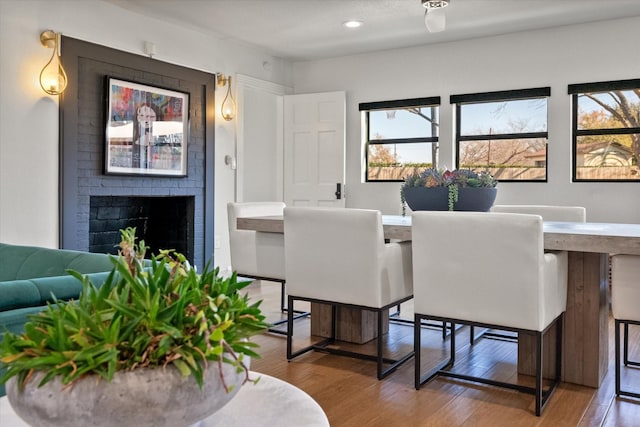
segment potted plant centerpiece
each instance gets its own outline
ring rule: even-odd
[[[143,240],[136,244],[135,229],[121,230],[122,239],[118,257],[111,257],[114,267],[104,284],[98,288],[77,272],[69,272],[82,281],[83,291],[78,301],[57,301],[29,320],[22,335],[6,333],[0,347],[0,362],[7,370],[0,381],[6,382],[9,401],[16,413],[32,426],[136,426],[189,426],[207,417],[228,402],[245,382],[258,380],[249,378],[248,357],[259,357],[253,350],[258,346],[247,339],[268,327],[259,308],[260,302],[250,304],[247,296],[238,292],[251,282],[238,282],[236,275],[226,278],[221,277],[218,270],[205,267],[201,275],[191,268],[183,255],[164,249],[149,262],[144,260],[146,249]]]
[[[469,169],[458,169],[451,171],[444,169],[429,168],[420,173],[416,173],[407,177],[401,188],[401,199],[404,206],[405,202],[413,211],[424,210],[489,211],[495,200],[497,192],[496,186],[498,181],[488,172],[476,172]]]

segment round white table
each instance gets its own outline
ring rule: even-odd
[[[252,372],[250,378],[260,377],[258,384],[247,383],[240,389],[235,397],[224,407],[209,417],[191,427],[244,427],[248,426],[309,427],[328,427],[329,423],[325,413],[317,402],[302,390],[288,383],[268,375]],[[14,413],[6,396],[0,398],[0,427],[30,427]]]

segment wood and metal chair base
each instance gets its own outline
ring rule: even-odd
[[[422,322],[420,326],[428,328],[436,329],[440,330],[442,334],[442,338],[444,341],[451,332],[453,330],[451,325],[448,325],[444,322]],[[397,323],[410,325],[414,326],[414,320],[405,319],[398,317],[400,314],[400,309],[398,308],[397,312],[389,314],[389,321],[393,323]],[[459,324],[459,328],[463,327]]]
[[[314,350],[339,355],[374,361],[377,363],[377,379],[382,379],[389,375],[404,363],[413,357],[413,350],[407,354],[398,359],[391,359],[383,356],[383,312],[396,305],[413,298],[410,296],[380,308],[376,308],[347,304],[343,304],[330,301],[299,297],[288,295],[288,306],[293,307],[295,300],[331,305],[331,336],[318,342],[300,349],[293,351],[293,324],[294,316],[293,311],[288,311],[287,344],[287,360],[290,360],[310,351]],[[336,342],[337,306],[348,307],[377,313],[377,331],[376,354],[372,355],[328,347]]]
[[[640,324],[640,322],[636,323],[632,322],[624,322],[623,345],[623,362],[625,366],[633,366],[640,367],[640,362],[634,361],[629,360],[628,351],[629,324]]]
[[[281,304],[281,312],[284,313],[288,311],[288,309],[285,305],[285,298],[286,290],[285,288],[286,280],[274,278],[259,276],[238,273],[238,276],[251,279],[256,280],[280,283],[281,287],[281,296],[280,300]],[[268,332],[282,335],[286,335],[288,333],[274,327],[282,325],[287,323],[287,319],[283,319],[278,321],[271,323],[271,327],[267,330]],[[302,311],[293,311],[294,315],[295,313],[294,319],[297,319],[305,317],[310,316],[310,312]]]
[[[496,332],[492,329],[484,328],[478,333],[476,333],[474,325],[470,325],[470,330],[469,339],[470,345],[474,345],[477,340],[481,338],[487,338],[505,341],[512,342],[517,342],[518,338],[517,334],[511,334]]]
[[[640,325],[640,322],[636,321],[624,320],[615,319],[615,388],[617,396],[624,396],[636,398],[640,398],[640,393],[633,392],[621,389],[621,359],[620,326],[623,326],[623,337],[622,362],[625,366],[638,367],[640,366],[640,362],[629,360],[628,353],[628,343],[629,325]]]
[[[456,373],[450,371],[455,362],[455,334],[450,335],[450,357],[423,376],[421,372],[421,331],[420,327],[414,327],[415,363],[415,387],[418,391],[421,386],[437,376],[442,376],[480,383],[514,390],[535,395],[535,414],[539,416],[559,383],[561,376],[561,359],[563,314],[559,315],[543,332],[513,328],[506,328],[502,326],[477,323],[454,319],[436,317],[419,314],[415,314],[415,324],[419,325],[423,319],[448,322],[472,326],[477,326],[490,329],[497,329],[514,332],[535,335],[536,339],[536,362],[535,387],[531,387],[463,374]],[[552,326],[557,322],[556,349],[556,357],[555,376],[545,391],[543,388],[543,361],[543,336]]]

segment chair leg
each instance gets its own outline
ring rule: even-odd
[[[556,336],[555,373],[553,381],[545,393],[543,386],[543,375],[544,333],[540,332],[536,334],[536,386],[535,390],[536,400],[536,416],[540,416],[548,401],[555,391],[561,380],[562,354],[562,348],[564,313],[562,313],[555,322],[556,328]]]
[[[271,323],[271,327],[267,330],[268,332],[283,335],[287,335],[288,332],[275,328],[283,324],[288,323],[288,315],[286,319],[276,321]],[[281,313],[288,312],[288,308],[285,305],[285,281],[278,281],[281,285]],[[293,305],[291,312],[295,313],[294,320],[304,317],[309,316],[310,312],[301,311],[293,309]]]
[[[382,313],[380,310],[377,314],[377,341],[376,345],[377,357],[377,377],[380,381],[383,377],[383,338],[382,334],[383,328]],[[398,308],[399,311],[399,305]]]
[[[428,382],[439,374],[442,370],[453,366],[455,359],[455,323],[451,323],[450,346],[450,351],[449,358],[444,360],[437,366],[423,376],[421,372],[421,322],[424,317],[418,314],[414,314],[414,355],[415,359],[414,376],[414,386],[416,390],[420,389],[421,385]]]
[[[287,335],[286,333],[287,339],[287,360],[291,360],[293,356],[292,355],[292,339],[294,330],[293,329],[294,324],[293,323],[293,310],[288,310],[287,315]],[[288,301],[288,306],[293,308],[294,300],[290,295]]]
[[[517,340],[517,335],[515,336],[504,333],[499,332],[495,332],[487,328],[482,328],[481,332],[478,334],[475,333],[475,325],[470,325],[470,334],[469,339],[470,345],[474,345],[477,340],[484,337],[507,341],[516,342]]]
[[[535,387],[526,386],[454,372],[449,369],[455,362],[455,334],[451,334],[451,357],[447,363],[423,376],[420,371],[420,342],[419,327],[414,326],[414,335],[416,364],[414,381],[416,389],[437,375],[511,389],[535,395],[535,416],[540,416],[548,401],[555,391],[561,379],[562,340],[564,313],[555,319],[556,331],[556,371],[553,381],[545,392],[543,385],[543,355],[544,351],[543,342],[543,333],[549,330],[550,326],[544,331],[538,331],[512,330],[519,333],[526,332],[535,336],[536,345],[535,352]],[[414,322],[417,326],[424,316],[416,314]],[[493,325],[482,325],[483,328],[491,328]],[[451,328],[455,329],[455,322],[451,321]]]
[[[276,327],[286,323],[288,323],[288,315],[287,318],[273,322],[267,332],[283,335],[287,335],[287,332],[276,328]],[[288,312],[288,308],[285,304],[285,296],[286,292],[285,287],[285,281],[278,281],[281,285],[281,313]],[[292,308],[291,312],[295,313],[294,320],[305,317],[310,316],[311,313],[306,311],[296,310]],[[258,279],[260,280],[275,281],[275,279]]]
[[[621,322],[615,318],[614,324],[615,330],[615,390],[616,396],[620,396],[620,378],[621,374],[620,359],[621,355],[620,346],[620,326]]]
[[[452,322],[451,325],[452,332],[450,342],[450,359],[448,365],[448,366],[453,367],[453,366],[455,362],[455,354],[456,356],[455,349],[455,332],[456,324]]]
[[[377,378],[382,379],[394,372],[396,369],[414,356],[413,349],[402,357],[395,359],[384,357],[384,335],[383,330],[385,317],[382,313],[391,307],[375,308],[367,307],[363,309],[377,313],[377,323],[376,327],[378,335],[376,345],[376,354],[365,353],[361,353],[343,349],[339,346],[335,347],[329,345],[336,343],[338,306],[343,304],[328,301],[308,300],[308,301],[331,305],[331,313],[330,336],[318,342],[297,350],[293,351],[292,337],[293,335],[293,320],[297,318],[293,314],[295,310],[288,310],[287,315],[288,326],[287,331],[287,359],[290,360],[306,352],[313,350],[339,355],[367,360],[376,362]],[[293,307],[293,297],[289,296],[289,307]],[[385,368],[384,364],[388,364]]]
[[[281,312],[283,312],[286,310],[285,303],[285,282],[283,281],[279,283],[281,283]]]
[[[535,390],[535,410],[536,416],[540,416],[543,401],[542,374],[543,346],[542,332],[536,334],[536,367]]]
[[[395,360],[384,358],[383,351],[383,335],[384,318],[383,314],[384,310],[381,309],[377,311],[377,352],[376,356],[377,368],[377,376],[378,380],[383,379],[397,369],[402,364],[410,359],[414,356],[414,351],[409,352],[400,358]],[[391,365],[385,369],[383,364],[386,362]]]
[[[421,368],[420,370],[421,362],[421,325],[420,327],[421,320],[419,314],[414,314],[414,362],[415,366],[414,371],[414,386],[416,390],[420,390],[421,380]]]
[[[287,339],[287,359],[288,361],[300,355],[315,349],[321,349],[325,346],[334,342],[336,334],[336,326],[337,312],[335,304],[332,304],[332,314],[331,337],[326,338],[317,343],[309,345],[294,352],[293,349],[293,328],[294,320],[301,316],[294,316],[294,309],[287,310],[287,329],[286,333]],[[288,307],[293,308],[294,301],[294,297],[288,295]]]
[[[631,366],[640,367],[640,361],[634,361],[629,359],[628,348],[629,330],[630,324],[628,323],[622,322],[624,326],[623,339],[623,362],[624,366]]]
[[[624,323],[623,345],[623,361],[625,366],[629,366],[628,349],[628,343],[629,329],[629,325],[628,323]]]
[[[629,324],[633,324],[638,325],[638,322],[628,321],[615,319],[615,386],[616,396],[625,396],[640,399],[640,393],[638,393],[626,390],[622,390],[621,379],[621,369],[624,362],[625,354],[620,354],[627,350],[624,345],[628,343],[628,328]],[[640,362],[631,361],[627,359],[626,363],[630,366],[640,366]],[[621,344],[620,331],[620,327],[623,326],[623,335],[622,342]]]
[[[281,312],[283,313],[287,311],[288,309],[286,305],[285,306],[286,285],[286,281],[278,281],[281,285]],[[298,310],[294,310],[293,309],[294,313],[299,314],[299,316],[293,318],[295,319],[308,316],[310,315],[310,312]]]
[[[564,313],[561,319],[557,322],[556,335],[556,349],[555,382],[559,384],[561,380],[562,362],[562,351],[564,328]]]

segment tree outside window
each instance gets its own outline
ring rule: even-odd
[[[406,176],[419,172],[427,168],[436,166],[437,158],[440,97],[432,97],[390,101],[386,101],[360,104],[366,135],[364,143],[366,160],[365,181],[372,182],[403,181]]]
[[[617,81],[569,85],[569,92],[573,98],[573,181],[639,181],[638,160],[640,151],[640,80]]]
[[[548,140],[547,121],[547,103],[551,88],[537,88],[520,90],[458,95],[451,96],[451,102],[456,105],[456,168],[490,172],[499,181],[538,181],[543,182],[547,180],[547,144]]]

